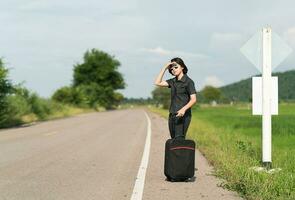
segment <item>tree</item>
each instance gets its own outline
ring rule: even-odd
[[[219,89],[212,86],[205,86],[203,90],[201,92],[207,102],[218,101],[220,99],[221,95],[221,91]]]
[[[156,87],[152,92],[152,95],[153,99],[156,103],[158,106],[158,104],[162,104],[164,109],[168,109],[170,104],[170,90],[167,88],[160,87]]]
[[[8,107],[7,96],[13,92],[13,88],[12,84],[8,78],[8,69],[5,68],[3,62],[1,58],[0,61],[0,126],[2,126],[7,120],[8,111]]]
[[[70,104],[78,106],[82,106],[85,101],[83,100],[85,99],[82,94],[79,90],[80,89],[72,87],[66,86],[55,91],[53,95],[52,94],[52,99],[58,102],[60,102],[66,104]]]
[[[12,92],[13,88],[12,84],[11,83],[9,79],[8,81],[8,69],[5,68],[3,62],[1,58],[0,59],[0,102],[9,94]]]
[[[92,51],[87,51],[84,55],[84,59],[82,64],[78,64],[74,66],[74,70],[73,87],[80,87],[84,94],[88,100],[91,106],[98,104],[108,109],[118,104],[118,100],[124,99],[120,97],[119,93],[115,92],[116,89],[125,89],[125,83],[123,77],[120,72],[117,71],[119,66],[120,66],[120,62],[113,57],[106,53],[95,49],[90,50]]]

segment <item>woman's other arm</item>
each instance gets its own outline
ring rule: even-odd
[[[186,110],[190,108],[197,102],[196,95],[197,94],[191,94],[190,97],[190,101],[183,107],[178,111],[176,116],[179,117],[179,116],[183,116],[185,114]]]
[[[197,101],[196,96],[196,94],[191,94],[190,97],[190,101],[183,107],[185,110],[185,111],[192,107]]]

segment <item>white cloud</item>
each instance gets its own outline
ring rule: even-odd
[[[213,33],[212,35],[212,39],[218,41],[224,42],[233,41],[240,40],[242,38],[241,34],[235,33]]]
[[[210,39],[210,43],[209,45],[211,49],[217,49],[219,52],[220,50],[221,49],[238,48],[241,46],[241,42],[243,41],[243,37],[241,34],[235,33],[220,33],[214,32],[216,33],[213,33]]]
[[[158,54],[161,55],[169,55],[171,52],[162,48],[163,47],[157,47],[155,48],[150,48],[152,49],[144,48],[140,49],[147,52]]]
[[[212,75],[207,77],[206,77],[203,84],[204,86],[207,85],[213,86],[215,87],[219,87],[225,84],[219,79],[219,78],[214,75]]]
[[[83,14],[92,15],[108,15],[108,17],[113,14],[117,14],[129,12],[135,10],[137,7],[137,0],[127,0],[123,1],[117,0],[102,1],[98,2],[97,0],[89,0],[85,1],[77,0],[66,0],[62,1],[58,0],[29,0],[31,1],[22,2],[17,8],[18,11],[27,12],[31,12],[29,13],[35,12],[43,14],[64,15],[79,15]]]
[[[28,11],[41,10],[51,8],[51,7],[53,4],[47,1],[41,0],[37,1],[30,1],[23,4],[18,7],[18,10],[23,11]]]
[[[202,59],[206,59],[210,57],[204,54],[196,53],[195,53],[180,51],[176,51],[164,49],[163,48],[159,46],[160,47],[152,48],[143,48],[139,50],[142,51],[156,54],[162,56],[168,56],[168,55],[172,57],[175,56],[191,58]]]
[[[287,41],[285,42],[290,43],[294,48],[295,46],[295,27],[292,27],[290,28],[286,31],[285,32],[283,35],[283,38]]]

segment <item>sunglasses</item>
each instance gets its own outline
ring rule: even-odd
[[[178,69],[178,65],[174,63],[169,66],[169,71],[171,75],[173,73],[171,72],[175,69]]]
[[[176,64],[171,64],[169,68],[169,72],[171,73],[174,69],[178,69],[178,65]]]

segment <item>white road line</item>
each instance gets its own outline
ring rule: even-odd
[[[145,180],[146,170],[148,166],[149,156],[151,141],[151,121],[146,112],[144,112],[146,116],[148,124],[147,129],[147,133],[145,145],[143,154],[141,162],[137,176],[133,190],[132,197],[131,195],[131,200],[141,200],[143,195],[144,185]]]

